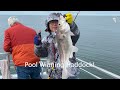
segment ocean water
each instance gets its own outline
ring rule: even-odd
[[[78,58],[79,58],[88,62],[94,62],[95,65],[105,69],[116,74],[120,75],[120,23],[115,23],[112,18],[114,17],[112,16],[78,16],[75,22],[76,22],[80,30],[80,37],[76,45],[78,47],[79,51],[76,53]],[[40,29],[42,32],[42,37],[43,37],[49,34],[44,31],[46,29],[45,22],[45,20],[47,16],[38,16],[32,15],[34,16],[28,15],[23,15],[25,16],[19,15],[18,16],[19,20],[24,24],[35,29],[37,33]],[[3,47],[4,32],[8,27],[7,20],[9,16],[9,15],[0,16],[0,51],[1,53],[4,52]],[[90,71],[104,78],[111,78],[101,73],[99,71],[99,73],[93,69],[90,69]],[[84,72],[80,75],[84,77],[82,78],[90,78],[91,77],[87,75],[86,77],[85,76]]]

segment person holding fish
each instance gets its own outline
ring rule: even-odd
[[[74,46],[75,46],[80,37],[80,29],[79,31],[78,27],[75,22],[75,18],[73,21],[73,15],[70,13],[66,13],[68,14],[64,14],[64,16],[66,20],[70,26],[70,29],[71,31],[74,35],[75,36],[71,36],[72,41],[73,45]],[[71,58],[70,59],[71,62],[75,63],[76,61],[75,51],[74,53],[73,51],[73,57]]]
[[[48,36],[43,38],[42,40],[41,36],[41,32],[37,33],[39,34],[35,36],[34,41],[35,47],[34,51],[36,55],[36,56],[41,57],[46,57],[48,58],[47,63],[54,63],[54,65],[53,67],[49,67],[47,68],[47,72],[49,77],[47,78],[52,79],[67,79],[71,76],[76,76],[76,73],[79,71],[75,68],[70,70],[69,69],[70,73],[66,71],[68,71],[65,67],[65,71],[63,67],[55,67],[55,65],[59,63],[61,64],[70,62],[71,63],[75,63],[75,60],[70,60],[76,55],[73,55],[73,52],[77,52],[77,47],[75,47],[75,45],[78,39],[73,43],[71,35],[72,36],[76,36],[76,34],[79,34],[79,31],[71,32],[75,30],[72,29],[74,28],[78,30],[79,29],[75,26],[76,27],[72,27],[72,23],[73,25],[77,25],[70,22],[69,23],[69,19],[67,17],[68,13],[64,18],[62,14],[58,13],[51,13],[47,18],[45,24],[47,28],[48,29],[44,30],[50,34]],[[62,32],[60,31],[61,29],[64,33],[65,34],[58,34]],[[63,25],[65,25],[65,29],[63,29]],[[70,48],[63,47],[67,45],[68,45],[69,46],[66,46]],[[76,37],[78,38],[80,37],[78,36]],[[70,52],[71,53],[69,53],[66,52]],[[60,19],[61,16],[61,21]],[[67,20],[68,22],[65,21]],[[66,54],[64,53],[68,53],[67,54]],[[71,31],[69,30],[73,30]],[[69,36],[70,38],[68,38]],[[69,39],[69,41],[67,40]],[[64,74],[63,72],[64,70]],[[64,43],[65,42],[67,43]],[[69,57],[70,56],[72,57]],[[65,60],[66,59],[68,60]],[[62,62],[64,63],[61,63]]]

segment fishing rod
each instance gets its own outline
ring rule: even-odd
[[[79,11],[74,19],[74,23],[76,19],[80,12],[81,11]]]

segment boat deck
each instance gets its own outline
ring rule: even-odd
[[[79,72],[80,72],[76,79],[120,79],[120,76],[116,74],[102,68],[95,65],[91,66],[93,67],[79,67]],[[10,61],[10,65],[9,63],[10,68],[11,78],[13,79],[17,79],[17,75],[15,70],[11,59],[10,58],[10,54],[8,53],[0,53],[0,58],[1,60],[6,59]],[[47,79],[48,77],[45,73],[45,69],[43,66],[42,69],[41,75],[42,79]],[[83,62],[81,63],[87,64],[91,64],[87,62],[78,58],[77,57],[77,62],[79,63]],[[43,58],[42,57],[41,62],[45,62],[46,60],[47,59]],[[0,79],[2,79],[2,76],[0,72]]]

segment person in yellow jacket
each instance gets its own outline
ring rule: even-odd
[[[72,31],[74,35],[75,36],[71,36],[72,42],[73,42],[73,46],[75,46],[80,36],[80,30],[79,30],[77,25],[76,24],[73,20],[73,15],[71,13],[68,13],[64,14],[64,16],[67,22],[70,26],[71,33]],[[77,62],[76,61],[75,51],[74,53],[73,51],[73,58],[69,60],[73,63]]]

